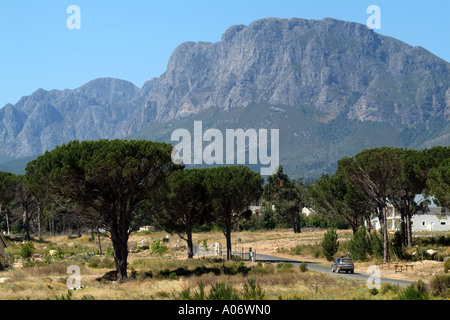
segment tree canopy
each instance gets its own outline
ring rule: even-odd
[[[95,219],[104,228],[109,231],[113,245],[118,279],[127,279],[127,261],[128,251],[127,244],[129,236],[130,224],[137,208],[154,195],[162,187],[166,184],[167,177],[175,170],[180,168],[171,161],[172,146],[165,144],[148,141],[100,140],[79,142],[75,141],[62,145],[30,162],[26,168],[26,178],[31,188],[35,190],[43,190],[45,194],[68,199],[76,204],[78,214],[90,219]]]

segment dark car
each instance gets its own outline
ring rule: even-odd
[[[331,267],[331,271],[333,272],[337,271],[338,273],[342,271],[344,271],[354,273],[354,264],[351,258],[341,257],[342,258],[337,258],[335,262],[333,263]]]

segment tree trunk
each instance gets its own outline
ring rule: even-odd
[[[227,249],[227,259],[228,261],[231,260],[232,256],[232,252],[231,235],[231,225],[229,224],[227,224],[225,233]]]
[[[379,219],[381,227],[383,234],[383,251],[384,251],[383,255],[383,259],[384,263],[388,263],[390,261],[389,248],[389,243],[387,226],[386,221],[386,207],[382,207],[384,208],[379,209]]]
[[[301,221],[300,216],[298,212],[295,212],[294,216],[293,217],[293,223],[294,233],[301,233]]]
[[[23,214],[22,219],[23,223],[25,240],[27,241],[31,239],[30,234],[30,226],[28,210],[26,207],[23,210]]]
[[[412,237],[411,220],[411,215],[410,213],[406,215],[406,224],[407,242],[407,246],[410,248],[412,248]]]
[[[37,211],[37,215],[38,231],[38,236],[41,237],[41,225],[40,212],[40,208],[38,205]]]
[[[128,238],[129,238],[127,226],[122,226],[114,225],[111,229],[111,238],[113,246],[115,263],[116,265],[117,277],[119,281],[127,279],[127,268],[128,246]]]
[[[193,245],[192,232],[187,232],[187,239],[186,239],[188,250],[188,259],[192,259],[194,256],[194,249]]]
[[[10,226],[9,222],[8,209],[6,211],[6,220],[7,230],[7,234],[10,235]]]
[[[98,240],[99,254],[102,255],[102,248],[101,243],[100,232],[99,229],[97,233],[98,237]]]

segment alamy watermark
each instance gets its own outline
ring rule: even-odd
[[[270,129],[270,145],[268,139],[268,129],[248,129],[244,131],[243,129],[225,129],[225,136],[220,130],[212,128],[203,132],[203,125],[202,121],[194,121],[194,127],[193,136],[188,129],[177,129],[171,134],[171,142],[179,142],[174,148],[172,152],[172,161],[177,164],[214,165],[219,165],[226,164],[231,165],[236,164],[261,165],[261,175],[272,175],[279,166],[279,129]],[[204,142],[210,142],[204,147]]]
[[[375,5],[371,5],[367,8],[366,12],[367,14],[371,14],[367,20],[366,24],[369,29],[381,29],[381,10],[379,6]]]
[[[67,14],[72,14],[67,18],[66,23],[66,25],[69,30],[77,29],[77,30],[81,29],[81,10],[79,6],[75,5],[71,5],[66,9]]]
[[[381,288],[381,272],[379,267],[375,265],[372,265],[368,267],[367,271],[370,275],[367,280],[366,283],[368,288],[371,289],[375,289],[380,290]]]
[[[68,289],[73,290],[79,290],[81,287],[81,271],[79,266],[75,265],[72,265],[67,268],[67,273],[72,275],[68,277],[66,284]]]

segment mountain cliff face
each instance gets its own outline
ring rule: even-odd
[[[350,119],[409,124],[421,122],[447,109],[447,121],[449,106],[444,96],[449,87],[449,64],[421,48],[412,47],[397,40],[376,34],[363,25],[331,19],[325,19],[320,21],[296,19],[263,19],[246,26],[233,26],[223,34],[222,41],[216,43],[188,42],[181,45],[175,50],[169,61],[167,70],[152,88],[145,101],[145,106],[161,122],[213,107],[223,110],[246,107],[251,103],[294,106],[310,105],[331,116],[346,112]]]
[[[210,122],[210,126],[218,125],[214,119],[232,128],[263,127],[292,128],[279,136],[291,148],[316,152],[315,159],[320,158],[317,173],[330,168],[327,164],[343,154],[356,151],[383,141],[370,141],[373,137],[367,136],[365,141],[358,140],[358,131],[380,130],[396,138],[390,143],[399,146],[420,148],[450,143],[450,64],[419,47],[412,47],[398,40],[377,34],[363,25],[331,19],[316,20],[268,18],[256,21],[248,26],[241,25],[233,26],[226,31],[218,43],[186,42],[175,49],[168,62],[167,71],[158,78],[150,79],[141,89],[126,81],[115,79],[96,79],[75,90],[38,90],[13,105],[8,104],[0,110],[0,161],[40,154],[70,140],[84,140],[138,137],[168,139],[161,129],[166,125],[175,127],[190,118],[215,117]],[[286,150],[286,160],[295,170],[303,165],[290,163],[299,157]],[[328,148],[337,144],[328,135],[338,138],[342,152],[330,152]],[[254,116],[250,120],[242,115],[249,113]],[[234,119],[225,120],[227,111]]]

